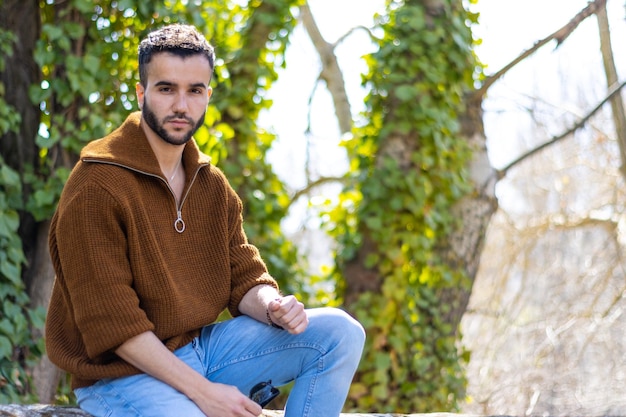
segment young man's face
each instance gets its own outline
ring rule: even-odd
[[[138,83],[136,89],[139,106],[142,110],[142,117],[150,129],[166,142],[175,145],[181,145],[187,142],[203,123],[206,110],[212,91],[209,85],[211,77],[211,70],[208,59],[201,55],[194,55],[184,58],[168,53],[156,53],[147,66],[146,87]]]

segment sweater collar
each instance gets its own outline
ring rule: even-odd
[[[86,145],[81,152],[81,160],[85,160],[112,163],[123,166],[152,175],[163,176],[157,159],[140,125],[141,112],[138,111],[130,114],[122,125],[104,138],[93,141]],[[210,157],[201,152],[193,138],[186,143],[183,153],[183,160],[186,167],[194,171],[200,166],[210,164]]]

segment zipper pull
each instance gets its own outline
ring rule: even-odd
[[[185,224],[182,218],[182,215],[181,210],[178,210],[177,212],[177,216],[178,216],[174,223],[174,227],[177,232],[179,233],[183,233],[185,229]]]

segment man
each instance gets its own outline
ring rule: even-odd
[[[252,417],[261,414],[261,406],[247,397],[254,385],[271,380],[275,386],[295,381],[286,406],[286,417],[338,417],[361,354],[365,335],[361,326],[344,312],[331,308],[306,310],[294,296],[282,296],[255,247],[248,243],[242,227],[242,203],[219,170],[199,150],[192,137],[202,122],[212,92],[210,82],[214,64],[214,51],[203,36],[190,26],[170,25],[150,34],[139,46],[139,81],[136,90],[140,112],[132,113],[120,127],[105,138],[87,144],[66,185],[51,224],[49,243],[56,276],[46,327],[47,348],[50,359],[72,375],[72,384],[80,407],[96,416]],[[217,316],[227,307],[234,318],[215,324]]]

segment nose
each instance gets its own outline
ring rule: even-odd
[[[184,113],[188,110],[187,104],[187,100],[184,93],[180,93],[176,95],[172,108],[172,110],[176,113]]]

